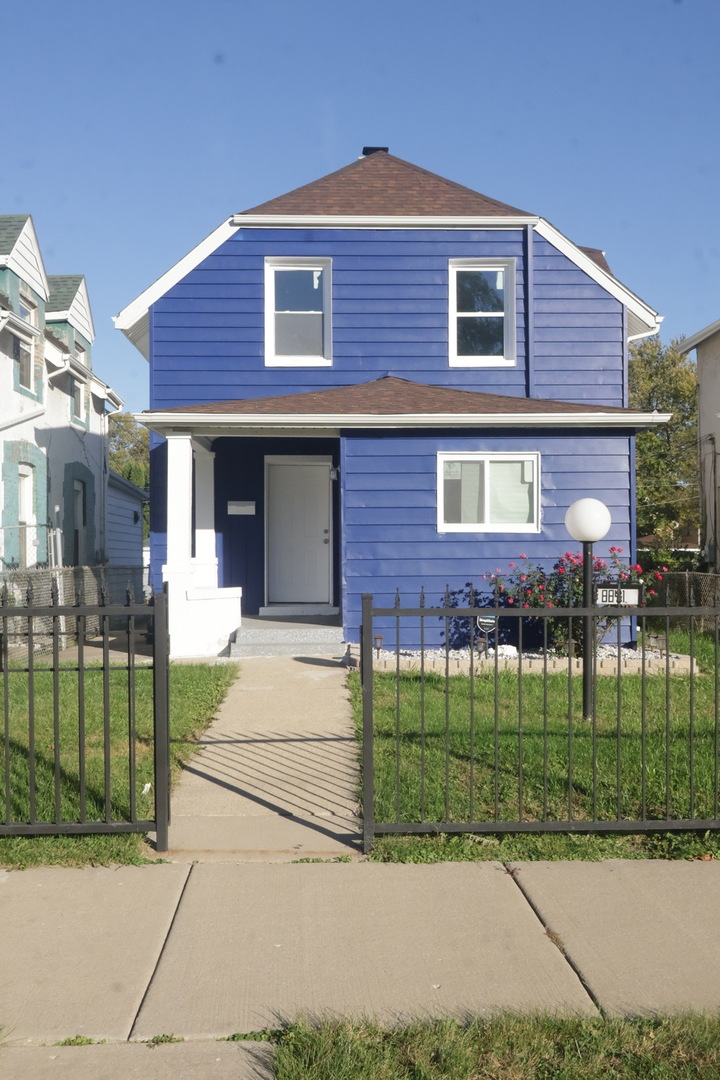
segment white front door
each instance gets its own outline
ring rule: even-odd
[[[332,603],[332,533],[330,459],[322,457],[266,458],[266,559],[267,575],[266,586],[267,604],[301,604],[328,605]]]

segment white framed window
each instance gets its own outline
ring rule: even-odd
[[[516,361],[515,283],[515,259],[492,260],[454,259],[449,262],[449,367],[513,366]]]
[[[73,420],[85,421],[85,389],[83,384],[77,379],[72,378],[71,381],[71,416]]]
[[[85,348],[80,343],[76,342],[75,346],[76,358],[79,363],[86,367],[87,364],[87,352]]]
[[[19,306],[18,310],[20,318],[25,322],[34,327],[37,327],[37,308],[34,302],[21,294],[19,298]]]
[[[33,368],[33,345],[31,340],[26,340],[12,333],[13,358],[15,362],[17,375],[17,385],[28,390],[34,391]]]
[[[328,366],[332,364],[331,341],[331,259],[267,258],[265,264],[265,366]]]
[[[540,455],[535,453],[442,452],[437,455],[438,492],[437,501],[438,518],[437,527],[439,532],[540,532],[539,498],[540,478]]]

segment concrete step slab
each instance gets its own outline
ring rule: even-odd
[[[273,1080],[273,1047],[268,1043],[248,1042],[211,1042],[189,1043],[182,1042],[157,1045],[121,1043],[75,1047],[0,1047],[0,1074],[8,1080],[129,1080],[136,1077],[145,1080]]]
[[[298,1018],[324,1016],[371,1017],[388,1024],[419,1017],[486,1015],[502,1010],[567,1012],[596,1016],[592,1002],[505,869],[497,863],[420,866],[371,864],[271,866],[220,864],[194,866],[176,920],[132,1036],[143,1039],[166,1029],[189,1038],[208,1038],[231,1031],[250,1032]]]
[[[518,883],[559,942],[605,1013],[615,1016],[659,1014],[694,1010],[720,1012],[720,973],[715,959],[720,953],[720,862],[613,860],[598,863],[548,862],[515,864]]]
[[[362,854],[361,831],[355,818],[319,817],[308,821],[274,813],[249,817],[174,817],[170,829],[169,838],[170,850],[165,857],[174,862],[209,862],[226,861],[249,862],[288,862],[303,858],[337,858],[341,856],[357,858]]]

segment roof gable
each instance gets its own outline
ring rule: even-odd
[[[46,317],[48,321],[67,321],[91,343],[94,339],[94,328],[86,283],[83,275],[51,275],[48,279],[50,293],[47,304]]]
[[[0,215],[0,267],[8,267],[28,286],[44,300],[48,297],[48,282],[31,215]]]
[[[243,212],[249,215],[288,215],[457,216],[502,217],[533,216],[385,152],[379,149],[328,175]]]

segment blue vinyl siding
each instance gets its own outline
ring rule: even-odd
[[[150,407],[159,408],[211,401],[285,394],[345,385],[390,374],[422,382],[505,394],[613,405],[623,405],[625,376],[623,306],[548,242],[532,234],[532,301],[526,305],[526,248],[523,230],[296,230],[279,228],[275,230],[242,229],[190,273],[154,305],[151,314],[153,349]],[[333,365],[327,369],[264,367],[263,263],[266,256],[320,256],[332,258]],[[449,368],[448,363],[448,260],[463,257],[516,259],[516,303],[517,365],[511,368]],[[531,350],[525,337],[528,326],[533,334]]]
[[[422,382],[524,396],[526,392],[524,242],[522,230],[296,230],[240,230],[154,305],[151,315],[154,346],[151,384],[151,408],[162,408],[192,403],[302,392],[307,389],[342,386],[391,374]],[[326,369],[264,367],[264,259],[268,256],[328,257],[332,259],[333,365]],[[448,261],[461,257],[516,258],[516,327],[518,362],[514,368],[449,369],[448,363]]]
[[[579,546],[569,538],[563,522],[567,507],[576,498],[593,494],[609,506],[613,522],[609,535],[596,551],[606,554],[610,545],[622,546],[631,555],[630,508],[631,437],[623,433],[533,432],[513,434],[490,431],[482,433],[410,435],[347,433],[341,441],[341,463],[343,518],[343,609],[347,640],[358,640],[361,593],[372,592],[378,605],[392,605],[397,588],[404,604],[415,605],[421,585],[425,587],[427,604],[439,603],[446,587],[457,590],[470,580],[481,586],[483,575],[504,569],[523,552],[538,564],[552,565],[561,553]],[[540,452],[541,458],[541,532],[524,534],[437,533],[437,452],[438,451]]]

